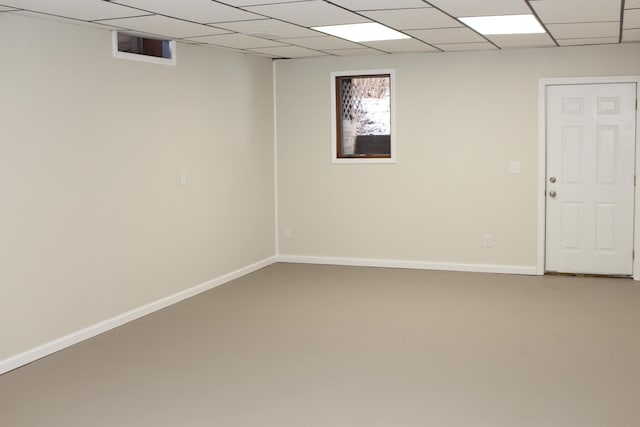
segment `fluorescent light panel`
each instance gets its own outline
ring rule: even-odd
[[[364,23],[360,24],[354,24],[312,27],[312,29],[319,31],[354,42],[378,41],[385,40],[410,39],[410,37],[392,29],[377,23]]]
[[[497,35],[520,34],[531,34],[544,33],[545,31],[536,18],[529,13],[524,15],[512,15],[492,16],[470,17],[461,17],[459,20],[483,35]]]

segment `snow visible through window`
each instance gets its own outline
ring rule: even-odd
[[[389,94],[387,94],[381,98],[371,97],[363,97],[362,102],[362,119],[358,122],[357,135],[386,135],[390,134],[390,98]]]

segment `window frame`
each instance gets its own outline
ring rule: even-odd
[[[396,76],[395,69],[370,69],[366,70],[357,70],[335,71],[330,73],[331,107],[331,162],[334,164],[392,164],[397,162],[397,153],[395,141],[396,126],[395,123],[395,106],[396,90],[395,86]],[[352,157],[338,157],[338,145],[339,141],[338,134],[339,130],[338,115],[342,113],[339,111],[336,80],[340,77],[365,77],[385,76],[389,75],[390,81],[390,157],[370,156],[365,155]]]
[[[150,63],[175,66],[177,62],[177,56],[176,41],[172,39],[168,39],[160,37],[153,37],[133,32],[113,30],[112,33],[112,49],[113,57],[119,59],[124,59]],[[168,41],[171,54],[171,58],[165,58],[119,51],[118,48],[118,33],[131,36],[149,39]]]

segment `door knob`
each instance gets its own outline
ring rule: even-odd
[[[551,198],[555,198],[557,195],[557,194],[555,190],[551,190],[549,193],[549,195]]]
[[[552,176],[553,177],[550,177],[549,181],[552,183],[556,183],[557,180],[556,177]]]

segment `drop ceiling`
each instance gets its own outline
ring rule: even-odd
[[[174,39],[187,43],[209,45],[272,58],[293,58],[329,56],[379,55],[410,52],[434,53],[456,51],[494,50],[529,47],[552,47],[640,42],[640,0],[339,0],[308,0],[298,1],[274,0],[0,0],[0,12],[58,20],[110,30],[121,30]],[[533,13],[546,29],[546,34],[483,36],[465,25],[457,18],[473,16],[508,15]],[[315,26],[361,23],[377,22],[408,35],[410,39],[356,43],[330,36],[311,29]]]

